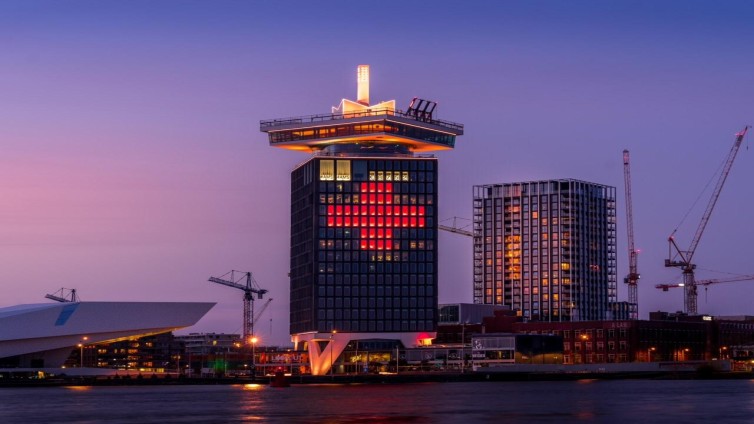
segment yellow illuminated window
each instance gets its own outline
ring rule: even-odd
[[[384,181],[385,177],[384,176],[384,171],[378,171],[377,174],[377,181]]]
[[[570,263],[564,262],[562,263],[561,264],[561,269],[564,270],[570,270]]]
[[[332,181],[335,179],[334,164],[334,160],[320,160],[320,181]]]
[[[407,171],[403,171],[402,174],[402,181],[409,181],[409,173]]]
[[[350,160],[337,160],[337,181],[351,181],[351,165]]]

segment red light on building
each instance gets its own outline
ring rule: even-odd
[[[398,250],[401,243],[393,241],[393,228],[426,228],[425,206],[393,205],[392,196],[384,193],[393,193],[393,183],[370,183],[361,183],[361,206],[357,197],[352,201],[356,204],[342,205],[327,205],[327,227],[351,227],[360,230],[360,248],[366,250]]]

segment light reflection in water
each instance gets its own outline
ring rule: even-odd
[[[416,423],[500,422],[552,423],[575,422],[656,422],[659,416],[665,422],[679,421],[685,424],[716,422],[749,423],[754,415],[754,385],[752,380],[658,380],[593,380],[589,381],[448,383],[345,385],[294,385],[288,388],[272,388],[265,384],[210,385],[202,386],[184,385],[93,387],[76,386],[64,387],[0,388],[0,423],[174,423],[255,421],[289,423],[351,423],[407,422]],[[30,410],[30,406],[43,401],[44,407]]]

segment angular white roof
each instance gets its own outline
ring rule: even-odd
[[[50,355],[44,355],[46,351],[63,351],[72,349],[79,343],[91,344],[172,331],[193,325],[213,307],[215,303],[193,302],[66,302],[60,303],[19,305],[10,307],[0,308],[0,358],[23,355],[42,358],[47,357],[46,362],[50,359]]]

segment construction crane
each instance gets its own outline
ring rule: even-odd
[[[684,298],[685,313],[692,315],[697,315],[697,285],[695,280],[694,271],[696,267],[692,260],[706,226],[726,180],[743,139],[747,132],[750,126],[746,126],[743,130],[736,134],[735,141],[728,155],[714,190],[691,243],[687,250],[681,250],[675,240],[674,236],[677,230],[673,231],[669,238],[669,253],[668,258],[665,262],[665,267],[676,267],[682,269],[683,276]],[[675,250],[675,256],[672,255]]]
[[[705,290],[707,286],[722,283],[745,281],[754,280],[754,275],[741,275],[732,277],[720,279],[714,279],[698,280],[693,283],[697,286],[705,286]],[[680,288],[685,287],[684,283],[676,283],[674,284],[657,284],[655,287],[664,291],[667,291],[672,288]]]
[[[261,289],[253,277],[251,272],[244,272],[232,270],[219,278],[215,277],[210,277],[208,281],[219,284],[242,290],[244,291],[243,302],[244,302],[243,321],[243,335],[244,343],[249,344],[254,336],[254,325],[255,321],[254,308],[254,294],[256,294],[258,299],[262,299],[264,294],[269,290]],[[236,279],[235,274],[243,274],[240,278]],[[245,279],[245,284],[239,283]],[[223,278],[230,275],[229,279]]]
[[[629,260],[629,271],[627,275],[624,279],[624,283],[628,285],[628,301],[631,309],[629,318],[633,320],[638,319],[638,289],[637,285],[640,275],[638,272],[638,252],[635,248],[633,223],[631,179],[630,170],[630,157],[628,149],[623,151],[624,175],[625,196],[626,212],[627,236]]]
[[[46,294],[45,298],[53,300],[59,302],[79,302],[77,295],[76,289],[70,289],[62,288],[53,294]]]
[[[473,232],[466,229],[472,224],[467,224],[459,227],[457,220],[463,220],[468,221],[468,219],[461,218],[457,217],[452,217],[452,225],[448,226],[443,224],[438,224],[438,228],[442,230],[459,234],[470,237],[473,237]]]

